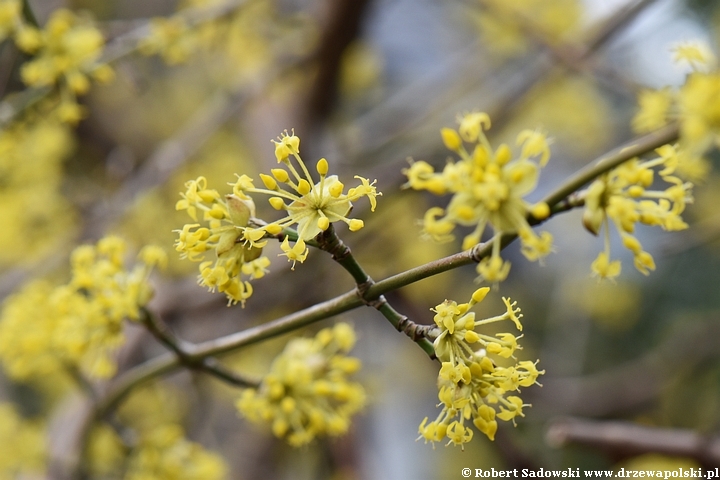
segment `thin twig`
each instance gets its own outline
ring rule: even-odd
[[[426,337],[426,333],[431,331],[433,327],[420,326],[394,309],[383,295],[373,298],[368,298],[368,291],[375,283],[360,265],[352,254],[350,249],[337,235],[331,223],[327,230],[318,236],[320,248],[332,255],[334,260],[340,264],[345,270],[349,272],[356,282],[358,295],[365,304],[376,309],[400,332],[404,333],[421,347],[431,359],[435,359],[435,351],[433,345]]]

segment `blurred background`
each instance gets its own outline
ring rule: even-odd
[[[105,36],[116,78],[79,99],[88,114],[75,126],[39,127],[22,138],[22,157],[0,156],[2,168],[21,161],[31,169],[23,183],[8,185],[0,179],[0,292],[4,298],[32,277],[67,278],[68,254],[74,246],[116,232],[137,248],[154,242],[170,252],[170,269],[154,279],[158,291],[152,305],[182,338],[196,343],[257,325],[353,289],[352,278],[317,251],[293,271],[270,243],[271,273],[254,283],[255,293],[244,308],[226,306],[224,295],[208,293],[196,284],[197,264],[180,259],[171,246],[187,215],[173,208],[185,181],[206,175],[210,187],[228,194],[236,173],[254,176],[276,165],[271,139],[294,127],[306,162],[325,157],[341,179],[359,175],[375,180],[383,195],[374,214],[363,201],[354,210],[367,227],[352,234],[342,227],[338,232],[375,280],[459,251],[459,242],[439,245],[421,239],[418,221],[430,206],[444,206],[448,199],[401,189],[409,157],[441,167],[450,155],[441,142],[439,128],[455,126],[456,113],[474,110],[489,112],[494,124],[488,135],[493,145],[512,141],[519,130],[540,128],[553,138],[551,159],[529,201],[538,200],[571,173],[634,136],[630,124],[641,89],[682,85],[689,70],[673,64],[670,48],[679,42],[700,39],[717,51],[720,44],[720,1],[704,0],[244,0],[203,18],[166,40],[164,48],[142,47],[150,19],[223,1],[30,0],[41,26],[57,7],[89,12]],[[695,187],[696,202],[685,211],[691,229],[672,233],[641,229],[637,235],[655,259],[658,269],[647,278],[632,268],[632,256],[613,243],[613,252],[626,266],[617,283],[599,283],[590,276],[590,264],[603,245],[582,227],[580,210],[557,216],[543,226],[555,236],[556,250],[542,265],[526,262],[514,243],[502,254],[514,264],[509,279],[477,309],[481,317],[504,311],[500,295],[516,299],[525,314],[521,360],[540,359],[543,386],[524,389],[523,400],[533,405],[515,427],[503,424],[494,443],[479,434],[464,450],[415,442],[420,420],[437,415],[437,365],[373,309],[359,309],[342,316],[358,330],[359,341],[353,353],[364,361],[360,379],[368,390],[368,405],[347,436],[294,449],[238,416],[234,404],[240,392],[200,373],[177,373],[159,381],[173,395],[188,438],[224,456],[234,479],[457,479],[462,468],[666,468],[720,465],[720,455],[710,447],[720,442],[720,217],[719,176],[712,173]],[[474,267],[469,266],[425,280],[387,295],[397,309],[419,323],[432,323],[431,308],[448,298],[464,302],[476,287]],[[20,383],[1,378],[0,399],[16,403],[25,417],[61,418],[69,386]],[[243,372],[262,375],[290,335],[233,353],[228,362]],[[24,56],[5,41],[0,52],[0,90],[6,103],[25,90],[17,70]],[[124,369],[164,352],[147,332],[131,325],[122,356]],[[269,205],[258,205],[259,218],[277,218]],[[332,318],[297,334],[307,335],[338,320]],[[12,121],[2,125],[11,136]]]

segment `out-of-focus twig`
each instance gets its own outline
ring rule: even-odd
[[[649,427],[621,421],[600,421],[569,417],[552,421],[546,433],[546,442],[553,447],[562,447],[572,444],[581,445],[605,451],[618,456],[627,457],[653,452],[668,455],[694,458],[702,464],[716,466],[720,463],[720,436],[709,437],[690,430]]]
[[[362,24],[372,0],[333,0],[327,2],[330,10],[329,20],[322,36],[315,58],[318,63],[318,70],[311,89],[308,96],[305,113],[307,122],[311,126],[321,121],[327,117],[336,101],[342,56],[347,47],[359,36]]]

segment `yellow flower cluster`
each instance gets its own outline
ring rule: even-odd
[[[62,163],[71,151],[72,143],[67,127],[51,119],[29,123],[18,123],[0,131],[0,177],[2,181],[0,188],[0,223],[3,227],[0,231],[0,268],[12,265],[33,262],[53,250],[69,232],[74,222],[73,212],[68,202],[59,192],[62,181]]]
[[[107,424],[98,424],[92,433],[88,454],[91,471],[102,478],[121,478],[125,480],[150,480],[157,479],[180,480],[221,480],[227,476],[227,466],[220,456],[185,438],[183,429],[180,424],[182,412],[177,403],[172,397],[179,394],[164,387],[156,386],[141,389],[133,393],[126,403],[120,407],[119,416],[128,434],[122,438]],[[121,476],[117,472],[124,472]]]
[[[362,183],[343,194],[345,186],[336,175],[328,176],[329,165],[326,159],[320,159],[315,166],[320,180],[316,183],[299,154],[300,138],[286,132],[275,142],[275,157],[285,168],[271,169],[271,175],[259,174],[265,188],[255,188],[252,179],[246,175],[239,176],[233,187],[234,194],[244,200],[250,200],[248,193],[260,193],[270,195],[269,203],[274,209],[287,212],[285,217],[254,229],[244,229],[244,239],[252,245],[266,234],[277,235],[287,228],[297,223],[298,241],[291,247],[287,236],[281,245],[284,254],[294,265],[296,261],[303,262],[308,254],[306,242],[329,228],[331,223],[341,221],[346,223],[351,231],[357,231],[365,225],[362,220],[348,218],[353,202],[363,197],[368,197],[373,212],[376,207],[376,197],[380,195],[371,181],[359,176],[354,176]],[[290,161],[291,156],[295,159],[299,169]],[[284,184],[287,188],[281,188],[279,184]]]
[[[678,175],[694,180],[704,179],[710,168],[709,162],[703,156],[713,145],[720,146],[720,75],[715,58],[707,47],[696,42],[678,45],[674,50],[674,61],[688,64],[692,69],[684,84],[676,90],[669,88],[642,91],[639,97],[639,110],[633,120],[633,128],[639,133],[648,132],[661,127],[672,121],[679,121],[680,137],[676,157]]]
[[[91,84],[91,79],[104,82],[113,78],[113,71],[108,65],[99,61],[104,45],[104,37],[94,26],[89,18],[78,16],[69,10],[60,9],[54,11],[44,28],[40,30],[22,21],[21,17],[15,20],[15,42],[20,49],[34,57],[21,67],[21,76],[24,83],[32,87],[44,87],[59,86],[60,100],[57,114],[61,120],[70,123],[75,123],[84,117],[84,112],[76,101],[76,96],[87,93]],[[2,31],[2,21],[0,17],[0,31]]]
[[[506,394],[537,383],[537,377],[545,372],[536,369],[537,362],[521,361],[510,367],[500,366],[492,357],[512,358],[515,351],[521,348],[517,343],[518,337],[510,333],[500,333],[494,336],[479,333],[474,330],[478,326],[510,319],[518,330],[522,330],[520,309],[510,299],[502,298],[508,310],[503,315],[476,321],[474,312],[469,312],[470,308],[483,300],[489,290],[488,286],[475,291],[468,303],[460,304],[448,300],[432,309],[436,314],[433,319],[441,331],[434,341],[436,356],[443,363],[438,376],[439,398],[442,411],[434,421],[427,423],[427,416],[419,427],[420,438],[433,442],[448,439],[448,444],[462,445],[473,439],[473,431],[467,423],[471,423],[492,441],[497,429],[497,419],[514,422],[515,417],[524,415],[522,409],[527,406],[519,396]],[[477,350],[472,346],[476,344],[481,347]]]
[[[548,2],[541,0],[483,0],[480,13],[476,17],[484,43],[492,53],[504,57],[513,57],[527,53],[534,41],[533,36],[541,36],[543,40],[553,44],[558,44],[568,40],[569,36],[578,31],[581,24],[583,11],[582,2],[575,0],[555,0]]]
[[[55,287],[44,281],[34,281],[7,300],[0,316],[0,356],[9,375],[19,380],[56,373],[68,367],[79,369],[92,377],[107,378],[115,374],[116,364],[112,354],[124,341],[122,319],[139,319],[140,310],[152,297],[152,289],[148,282],[149,272],[154,265],[163,266],[167,260],[164,252],[157,247],[147,246],[139,254],[141,262],[129,271],[123,267],[124,242],[116,237],[105,237],[95,246],[79,246],[72,254],[72,279],[66,284]]]
[[[198,214],[202,211],[202,221],[208,225],[204,227],[197,223],[184,225],[175,244],[182,257],[194,261],[200,261],[199,284],[226,294],[230,304],[243,302],[252,295],[252,287],[248,281],[241,278],[241,274],[249,278],[260,278],[264,276],[270,263],[267,257],[261,256],[266,240],[260,241],[264,233],[248,226],[251,218],[255,217],[255,205],[250,197],[242,198],[236,195],[227,195],[223,199],[216,190],[207,188],[207,180],[203,177],[186,182],[186,191],[176,205],[176,210],[185,210],[193,220],[198,221]],[[214,251],[216,259],[204,261],[205,252]]]
[[[425,234],[437,241],[449,241],[453,239],[452,232],[457,225],[476,227],[464,238],[462,248],[468,249],[479,243],[487,225],[491,226],[495,233],[517,233],[521,241],[523,254],[531,261],[541,259],[552,251],[552,235],[546,232],[536,235],[527,221],[528,214],[542,220],[549,215],[549,206],[543,202],[531,206],[522,198],[535,189],[540,168],[545,166],[550,156],[549,143],[545,135],[538,131],[524,130],[517,135],[517,142],[521,149],[520,156],[515,159],[509,146],[503,143],[494,151],[483,131],[491,126],[488,114],[472,112],[459,117],[459,130],[444,128],[441,132],[444,144],[449,149],[459,155],[460,161],[447,163],[441,173],[436,173],[431,165],[423,161],[414,162],[404,173],[408,176],[407,186],[417,190],[427,190],[436,195],[454,194],[446,210],[435,206],[426,212],[423,222]],[[509,273],[510,263],[504,262],[500,256],[500,237],[496,236],[491,256],[484,259],[478,264],[478,272],[484,280],[493,283],[503,281]],[[472,147],[469,151],[464,143],[469,143]]]
[[[187,440],[181,426],[176,424],[161,425],[141,434],[137,444],[133,449],[128,464],[128,470],[122,480],[147,480],[156,479],[179,480],[220,480],[226,477],[227,468],[222,458],[218,455],[208,451],[198,444]]]
[[[585,203],[583,222],[586,228],[597,236],[604,227],[605,231],[605,246],[592,265],[593,273],[601,278],[613,279],[620,274],[622,263],[618,260],[610,261],[609,221],[611,220],[621,235],[623,245],[633,253],[635,267],[645,275],[655,268],[653,257],[643,249],[639,241],[633,234],[637,223],[653,226],[659,226],[665,230],[672,231],[686,229],[687,225],[680,216],[687,203],[692,202],[691,190],[692,184],[684,181],[674,175],[679,161],[679,154],[674,146],[666,145],[656,150],[660,157],[645,161],[633,159],[597,178],[584,193]],[[654,182],[654,167],[664,167],[658,172],[663,181],[670,185],[663,191],[650,189]]]
[[[6,403],[0,403],[0,444],[2,448],[0,452],[0,478],[4,479],[29,478],[42,472],[45,466],[46,450],[44,429],[42,425],[34,421],[23,419],[16,411],[12,404]]]
[[[276,143],[276,158],[288,168],[271,169],[272,175],[260,174],[264,189],[254,187],[252,178],[241,174],[233,185],[233,193],[222,198],[216,190],[207,188],[206,178],[202,177],[186,183],[186,191],[176,205],[176,210],[185,210],[196,222],[201,211],[207,227],[197,223],[185,225],[179,232],[176,248],[184,257],[194,261],[204,260],[204,253],[213,249],[216,255],[215,261],[204,261],[200,265],[199,284],[226,293],[230,303],[243,302],[252,295],[252,287],[248,281],[241,278],[241,273],[252,279],[262,277],[270,263],[269,259],[260,256],[267,241],[264,237],[282,234],[284,228],[298,224],[298,239],[292,247],[287,235],[280,247],[291,262],[304,261],[308,254],[306,242],[328,228],[331,222],[344,221],[353,232],[363,227],[362,220],[347,218],[354,200],[367,196],[374,211],[378,194],[372,182],[360,177],[361,185],[349,189],[347,194],[343,193],[344,186],[335,175],[327,176],[328,162],[323,158],[316,164],[320,181],[316,184],[299,155],[299,138],[294,135],[284,135]],[[247,193],[261,193],[271,195],[269,202],[274,209],[287,211],[287,217],[268,223],[255,218],[255,203]],[[288,159],[291,154],[297,161],[302,175]],[[284,183],[289,189],[281,189],[278,183]]]
[[[204,60],[210,74],[217,77],[221,82],[229,81],[236,82],[240,79],[252,74],[259,68],[271,64],[278,51],[286,52],[290,49],[279,46],[292,38],[296,50],[301,43],[309,43],[310,35],[300,36],[298,30],[302,31],[307,20],[299,17],[284,21],[278,18],[274,2],[267,0],[254,0],[250,2],[211,0],[188,0],[180,3],[180,10],[173,16],[166,18],[161,17],[152,20],[149,35],[139,43],[140,52],[146,55],[159,55],[169,65],[175,65],[190,61],[197,52],[206,53]],[[232,9],[219,17],[213,12]],[[209,22],[206,17],[213,18]],[[275,24],[275,28],[267,27]]]
[[[322,330],[312,339],[303,338],[290,341],[283,352],[274,360],[270,373],[265,376],[259,388],[245,390],[237,403],[237,407],[244,416],[253,422],[269,422],[276,437],[285,438],[292,447],[310,443],[315,437],[324,435],[337,436],[346,433],[350,425],[350,417],[361,409],[365,402],[365,394],[362,385],[348,381],[347,376],[360,369],[359,359],[345,356],[355,344],[355,335],[352,327],[344,323]]]

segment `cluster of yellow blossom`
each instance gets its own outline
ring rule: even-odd
[[[145,246],[139,254],[141,262],[129,271],[123,267],[124,242],[116,237],[106,237],[93,246],[87,245],[76,248],[72,255],[72,279],[66,284],[55,287],[44,281],[33,281],[5,302],[0,319],[0,355],[7,373],[13,378],[20,379],[51,374],[66,368],[77,368],[95,378],[107,378],[115,373],[116,365],[112,354],[124,341],[122,320],[126,318],[134,320],[139,318],[141,309],[152,297],[152,289],[148,282],[149,272],[154,265],[163,266],[167,259],[165,253],[157,247]]]
[[[30,478],[44,470],[46,455],[45,435],[43,426],[36,421],[23,419],[10,403],[0,403],[0,444],[2,448],[0,452],[0,478],[4,479],[23,478]]]
[[[291,340],[283,351],[273,362],[270,373],[265,376],[259,388],[245,390],[237,403],[237,408],[245,417],[254,422],[269,422],[276,437],[285,438],[292,446],[298,446],[311,442],[315,437],[323,435],[337,436],[346,433],[350,424],[350,417],[361,409],[365,402],[365,394],[362,385],[348,381],[347,376],[358,371],[361,365],[359,360],[345,355],[355,344],[355,334],[351,326],[340,322],[333,327],[321,330],[313,339],[304,338]]]
[[[541,36],[542,40],[554,44],[560,44],[579,30],[583,12],[582,2],[578,0],[555,0],[551,2],[540,0],[480,0],[481,9],[476,18],[484,43],[492,53],[504,57],[513,57],[527,53],[534,40],[534,36]]]
[[[524,130],[517,135],[517,142],[521,147],[520,156],[515,159],[509,146],[503,143],[494,151],[483,131],[491,126],[488,114],[472,112],[459,117],[459,130],[444,128],[441,132],[445,146],[460,156],[460,162],[448,162],[441,173],[436,173],[431,165],[423,161],[414,162],[404,172],[408,178],[408,186],[417,190],[427,190],[436,195],[454,194],[446,210],[435,206],[426,212],[423,222],[425,234],[437,241],[450,241],[455,237],[451,234],[456,225],[474,226],[474,231],[464,238],[462,248],[468,249],[479,243],[487,225],[492,227],[495,234],[508,233],[517,233],[521,241],[523,254],[531,261],[541,259],[552,251],[552,235],[546,232],[536,235],[527,221],[528,214],[542,220],[549,215],[549,206],[543,202],[531,206],[522,198],[535,189],[540,168],[545,166],[550,156],[549,143],[545,135],[538,131]],[[500,256],[500,236],[496,235],[491,256],[483,259],[478,266],[478,272],[487,282],[500,282],[506,278],[510,269],[510,262],[504,262]],[[466,149],[465,141],[473,146],[470,150]]]
[[[306,21],[298,17],[285,21],[279,18],[275,10],[274,2],[267,0],[254,0],[249,2],[209,0],[191,0],[182,2],[177,13],[167,18],[162,17],[151,20],[149,35],[139,43],[139,51],[146,55],[159,55],[169,65],[177,65],[188,61],[199,51],[208,54],[204,60],[208,60],[209,73],[216,76],[221,82],[237,80],[254,72],[259,68],[270,64],[278,51],[288,52],[285,44],[291,39],[296,44],[291,49],[297,50],[300,43],[308,43],[313,36],[301,36],[296,33],[304,29]],[[214,15],[213,11],[228,11],[222,15]],[[268,29],[267,24],[277,25]]]
[[[279,163],[283,163],[286,168],[271,169],[271,175],[259,174],[266,189],[256,188],[248,175],[240,175],[233,185],[233,193],[222,198],[216,190],[208,189],[204,177],[186,183],[187,189],[175,208],[179,210],[186,210],[193,220],[197,220],[199,211],[203,211],[203,221],[208,222],[210,228],[195,224],[187,224],[180,230],[176,248],[183,256],[195,261],[203,260],[205,251],[215,250],[217,260],[200,263],[200,284],[226,293],[231,303],[244,302],[252,293],[251,285],[239,277],[240,273],[255,278],[263,277],[270,260],[260,256],[263,248],[267,243],[266,236],[278,235],[293,224],[298,224],[297,239],[294,246],[290,245],[287,234],[280,247],[294,266],[296,261],[303,262],[308,254],[306,242],[329,228],[331,222],[344,221],[353,232],[363,227],[363,220],[347,218],[353,201],[365,196],[369,198],[373,211],[376,205],[376,196],[380,195],[367,179],[359,177],[361,184],[343,193],[344,186],[335,175],[328,176],[328,162],[324,159],[318,161],[316,169],[320,177],[319,182],[315,182],[299,154],[299,137],[285,134],[276,143],[275,153]],[[274,209],[287,211],[287,217],[268,223],[255,219],[255,205],[248,193],[261,193],[271,195],[269,202]],[[289,161],[291,155],[295,158],[302,173]],[[280,188],[279,183],[287,185],[288,189]]]
[[[688,64],[692,70],[683,85],[677,89],[666,88],[641,92],[639,96],[639,110],[633,120],[633,128],[640,133],[656,130],[672,121],[678,121],[680,129],[680,139],[675,156],[677,174],[692,180],[701,180],[705,178],[710,168],[709,162],[702,157],[713,145],[720,146],[720,74],[715,57],[707,47],[698,43],[685,43],[677,46],[674,50],[674,58],[676,62]]]
[[[183,429],[179,424],[182,413],[172,397],[178,394],[159,385],[138,390],[120,407],[119,415],[125,435],[121,438],[113,428],[106,424],[99,424],[94,428],[89,445],[88,457],[91,472],[103,478],[121,478],[125,480],[144,480],[157,479],[180,480],[221,480],[227,477],[227,466],[220,456],[185,438]]]
[[[128,462],[128,470],[122,480],[145,480],[154,479],[183,480],[219,480],[225,478],[227,468],[222,458],[218,455],[208,451],[198,444],[187,440],[180,425],[170,424],[159,426],[140,435],[137,445],[134,447]]]
[[[645,275],[655,268],[653,257],[643,249],[639,241],[633,234],[637,223],[653,226],[659,226],[665,230],[672,231],[686,229],[687,225],[680,216],[687,203],[692,202],[691,190],[692,184],[684,181],[674,175],[678,164],[678,152],[673,145],[666,145],[656,150],[660,157],[645,161],[633,159],[597,178],[583,194],[585,198],[585,208],[583,216],[583,223],[588,230],[597,235],[605,227],[604,249],[592,264],[593,273],[601,278],[613,279],[620,274],[622,263],[618,260],[610,261],[609,221],[612,220],[621,236],[623,245],[633,253],[635,267]],[[664,167],[658,172],[663,181],[670,185],[663,191],[650,189],[654,182],[654,167]]]
[[[519,391],[520,387],[528,387],[537,383],[537,377],[545,372],[536,370],[536,362],[521,361],[510,367],[500,366],[492,357],[512,358],[515,351],[521,348],[516,342],[519,338],[510,333],[500,333],[494,336],[479,333],[474,330],[478,326],[510,319],[518,330],[522,330],[520,309],[509,298],[502,298],[508,310],[503,315],[476,321],[474,312],[469,312],[470,308],[483,300],[489,290],[487,286],[475,291],[468,303],[460,304],[448,300],[432,309],[436,313],[434,320],[440,331],[434,342],[436,357],[443,363],[438,376],[439,398],[443,409],[434,422],[427,423],[428,417],[424,419],[419,428],[420,438],[433,442],[448,438],[448,444],[462,445],[472,439],[473,431],[465,422],[471,422],[492,441],[497,429],[497,419],[514,422],[515,417],[524,415],[522,409],[527,406],[518,395],[507,396],[508,392]],[[474,344],[481,346],[478,350],[473,349]]]
[[[266,272],[270,262],[267,257],[261,256],[263,247],[268,241],[259,241],[265,232],[255,233],[254,229],[248,226],[250,220],[255,214],[254,202],[248,197],[243,199],[236,195],[227,195],[223,199],[216,190],[207,188],[207,181],[203,176],[186,183],[186,191],[176,205],[176,210],[185,210],[193,220],[198,221],[198,213],[202,212],[202,219],[209,226],[205,227],[197,223],[184,225],[176,243],[176,250],[191,261],[201,261],[199,283],[213,291],[217,290],[226,294],[230,303],[243,302],[252,295],[252,287],[249,282],[241,279],[241,273],[250,278],[261,278]],[[210,250],[215,251],[215,260],[204,261],[204,253]]]
[[[60,192],[62,180],[62,162],[70,153],[72,142],[66,126],[50,119],[34,122],[19,122],[6,129],[0,130],[0,205],[0,223],[3,227],[0,231],[0,268],[15,264],[32,262],[48,253],[60,243],[73,225],[74,216],[70,205]]]
[[[20,2],[4,0],[0,7],[0,35],[5,31],[13,34],[16,45],[23,51],[33,57],[21,66],[21,78],[26,85],[33,87],[59,87],[60,100],[55,113],[62,122],[75,123],[84,117],[84,112],[77,103],[76,96],[88,93],[92,79],[99,81],[109,81],[113,76],[113,70],[107,65],[99,60],[104,47],[104,38],[89,18],[79,16],[67,9],[60,9],[53,12],[45,27],[41,30],[27,23],[20,14]],[[11,19],[7,16],[3,18],[3,6],[7,13],[14,12],[15,16]]]

